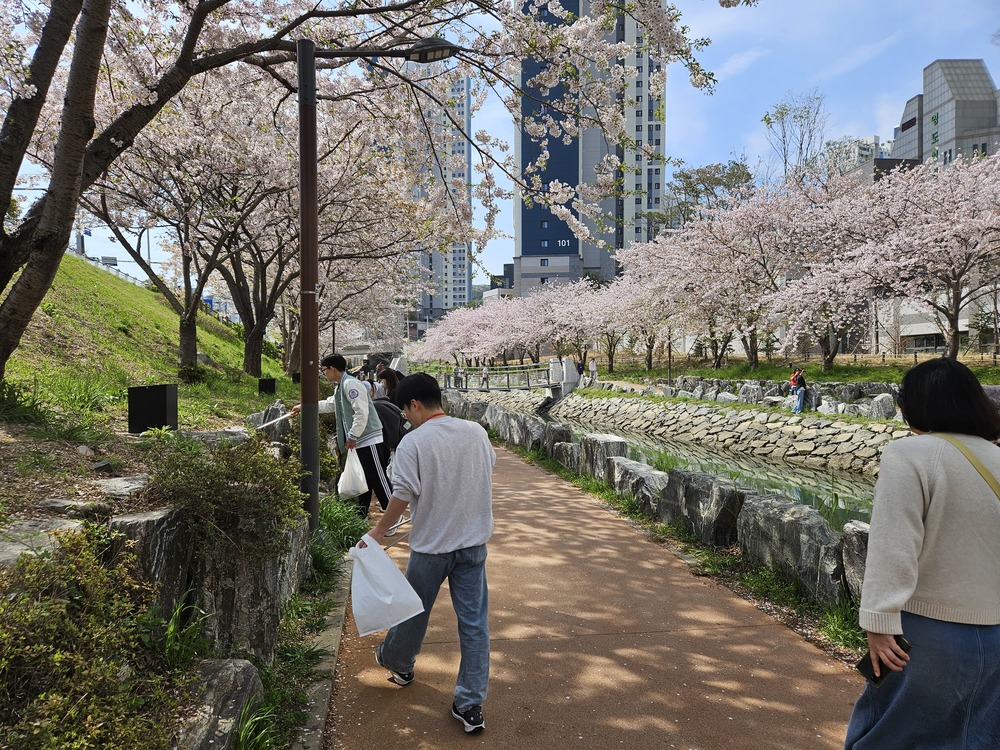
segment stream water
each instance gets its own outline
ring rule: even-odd
[[[620,430],[609,430],[605,426],[571,422],[575,440],[587,432],[616,434],[629,442],[630,458],[661,470],[678,469],[711,474],[729,478],[739,485],[758,493],[778,495],[816,507],[837,531],[849,520],[869,521],[874,483],[868,478],[849,473],[818,469],[721,451],[687,443],[666,440]]]

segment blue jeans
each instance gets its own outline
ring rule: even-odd
[[[845,750],[889,750],[908,748],[924,750],[990,750],[1000,747],[1000,625],[982,626],[946,622],[902,612],[902,625],[905,637],[911,644],[910,660],[901,672],[890,674],[877,689],[867,685],[854,707],[845,742]]]
[[[411,551],[405,576],[423,602],[424,612],[390,629],[384,641],[382,656],[384,666],[400,672],[412,672],[426,634],[431,611],[442,583],[448,579],[453,606],[457,616],[461,654],[461,662],[454,694],[455,705],[462,711],[485,702],[489,675],[490,643],[488,620],[488,595],[485,567],[487,552],[485,544],[441,554],[428,554]]]
[[[793,413],[801,413],[803,410],[805,401],[806,393],[806,388],[799,388],[797,395],[797,400],[795,408],[793,409]]]

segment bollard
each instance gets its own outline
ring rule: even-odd
[[[128,432],[132,434],[140,434],[150,429],[168,427],[174,430],[178,429],[178,384],[162,384],[128,388]]]

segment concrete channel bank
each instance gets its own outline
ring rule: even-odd
[[[741,446],[754,453],[817,467],[847,469],[874,476],[883,445],[909,432],[891,423],[858,424],[812,417],[800,417],[761,410],[739,410],[670,402],[659,404],[636,398],[587,399],[573,394],[558,402],[548,413],[549,422],[534,414],[543,398],[524,392],[449,392],[446,397],[451,414],[478,421],[506,442],[549,455],[570,470],[608,482],[618,493],[635,497],[646,515],[665,523],[680,522],[704,544],[718,546],[738,544],[747,560],[793,577],[820,605],[837,606],[849,596],[859,596],[867,550],[868,524],[854,520],[835,530],[817,510],[788,498],[755,493],[730,480],[707,474],[680,470],[660,471],[627,458],[628,441],[615,435],[590,433],[573,443],[570,422],[605,425],[610,429],[638,432],[739,451]]]

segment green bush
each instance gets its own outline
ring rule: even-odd
[[[145,496],[151,500],[183,509],[189,529],[203,548],[234,543],[264,558],[287,552],[289,541],[286,533],[303,516],[303,497],[299,490],[300,468],[296,460],[278,460],[269,451],[269,445],[261,435],[255,435],[244,443],[224,442],[211,449],[194,439],[168,430],[148,432],[148,444],[154,452],[154,470]]]
[[[88,525],[82,533],[60,533],[58,546],[50,553],[22,556],[15,566],[0,569],[0,746],[14,750],[69,748],[169,748],[174,718],[184,692],[182,679],[166,670],[160,657],[142,647],[146,635],[146,617],[151,595],[150,587],[136,579],[134,557],[127,553],[106,561],[111,540],[106,528]]]

